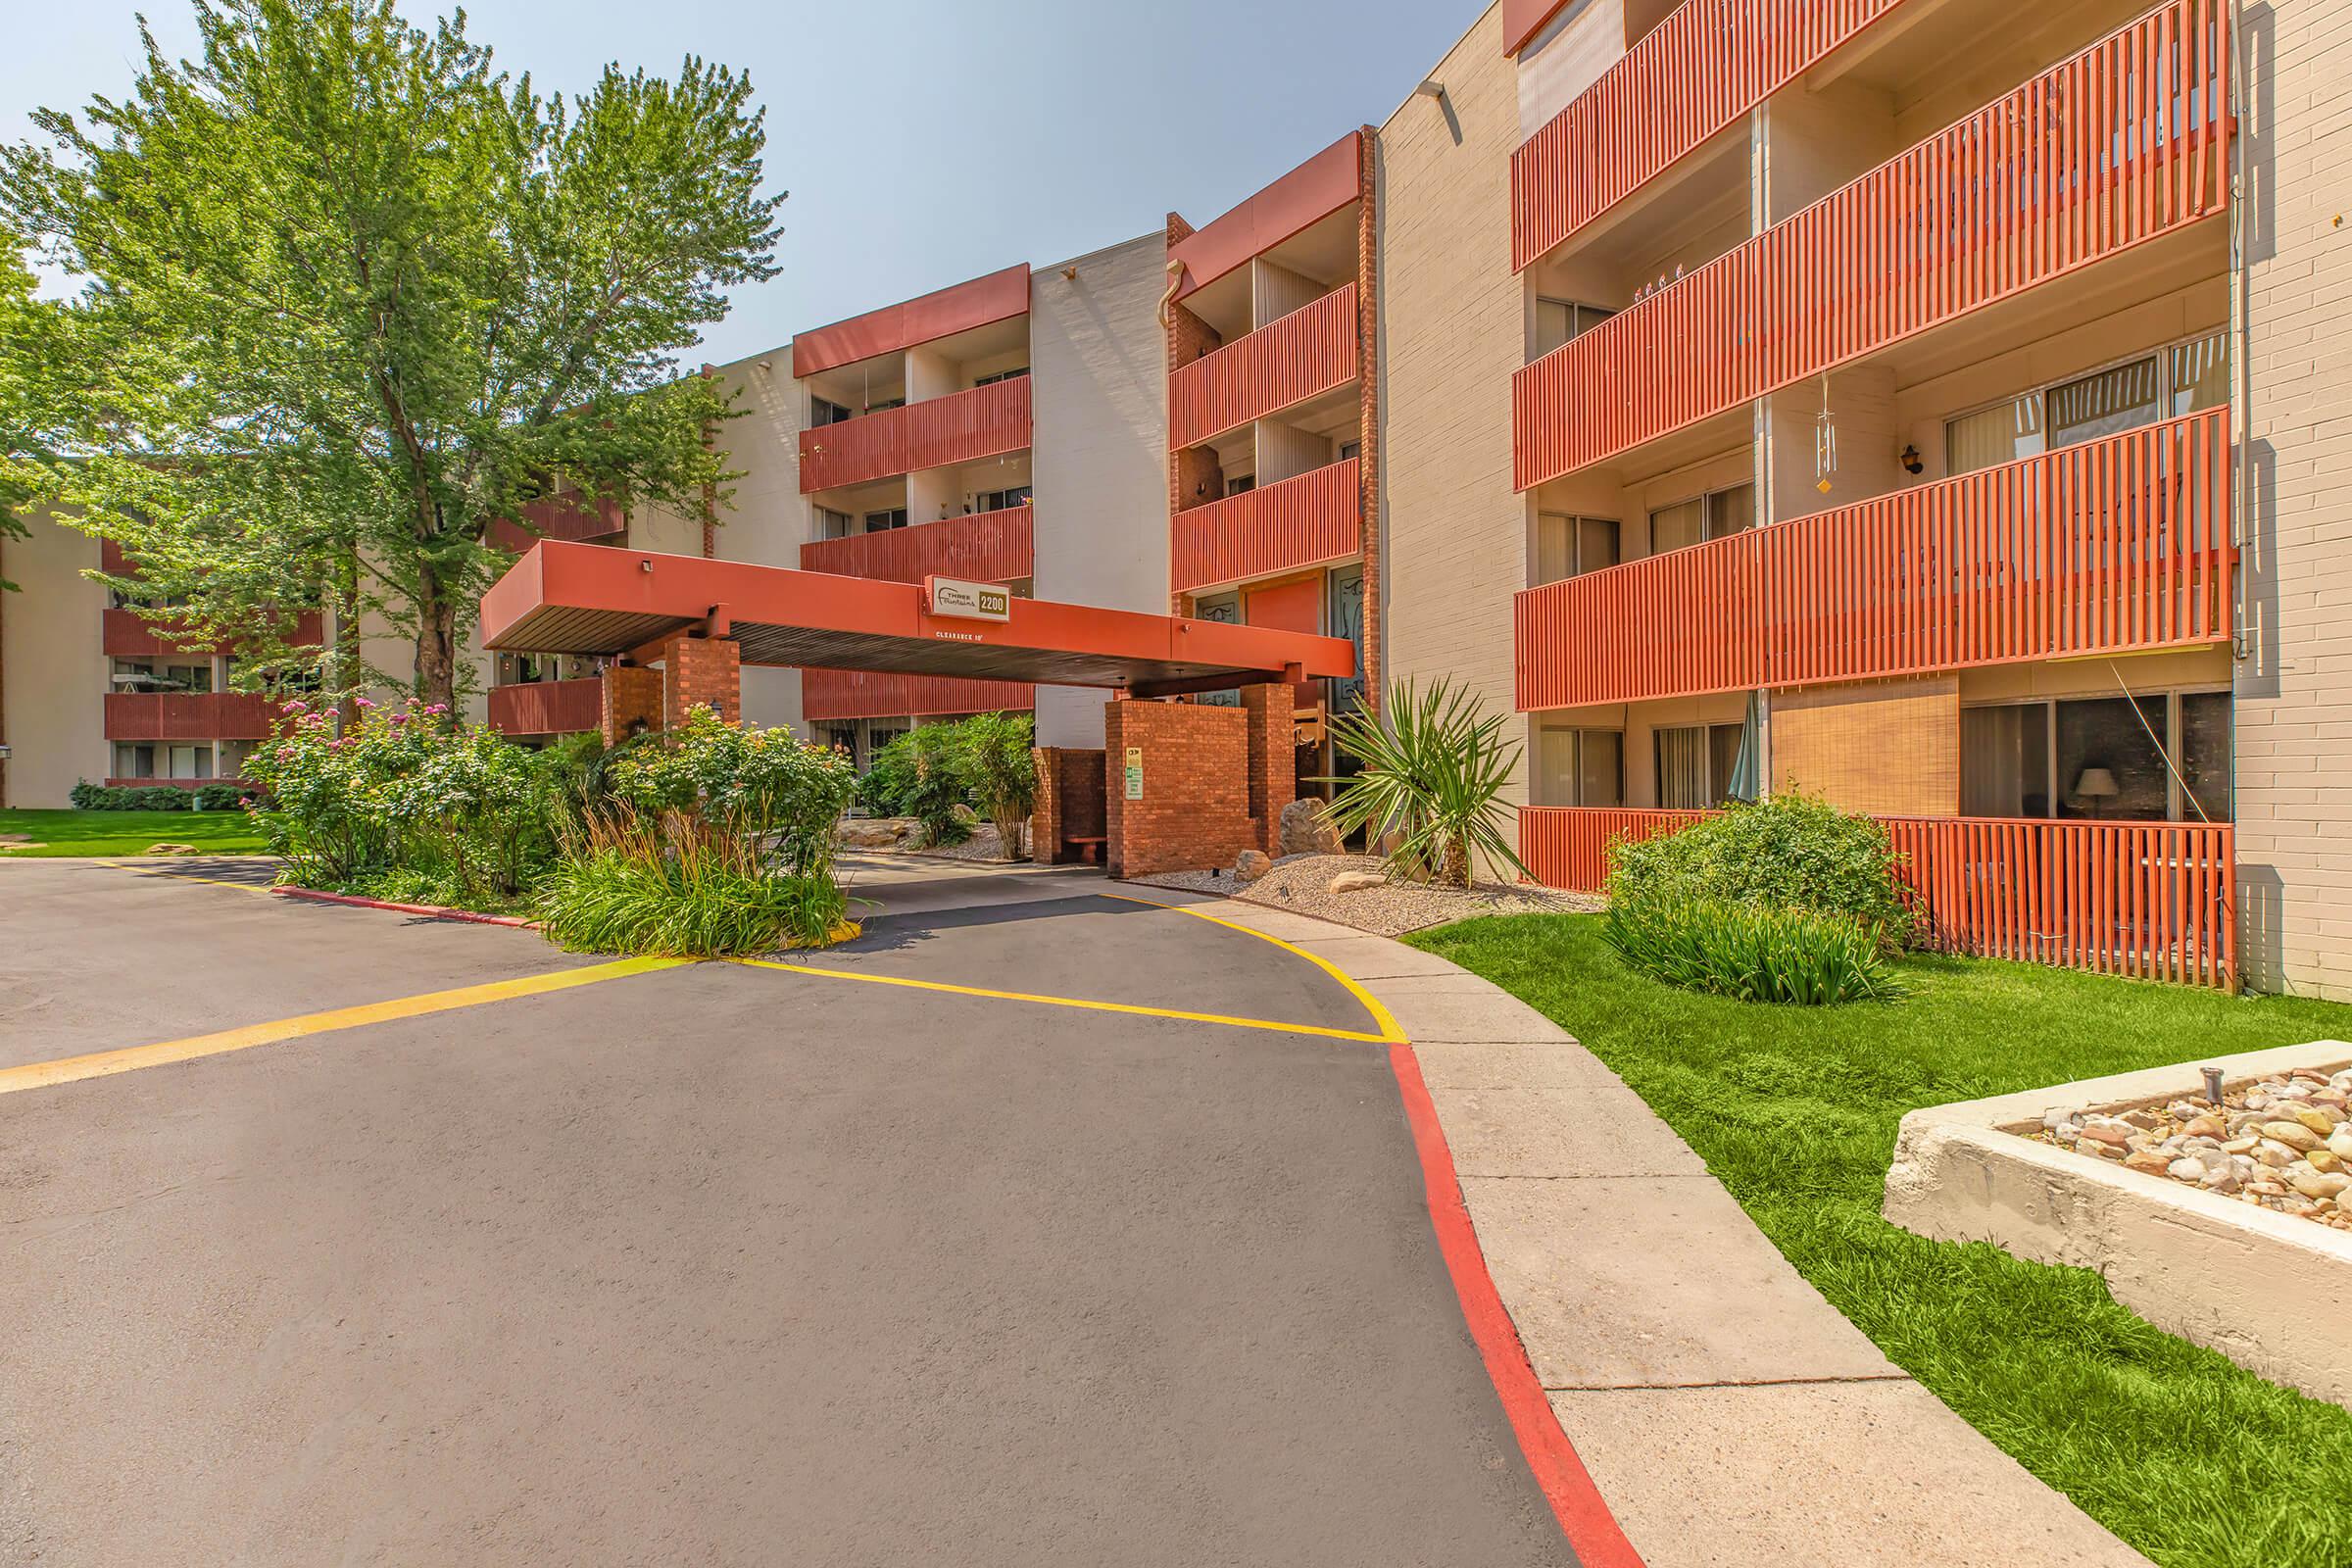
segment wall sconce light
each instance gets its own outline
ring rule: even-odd
[[[1066,281],[1076,282],[1080,273],[1078,268],[1074,266],[1067,266],[1060,270],[1062,274]]]
[[[1924,462],[1915,445],[1907,444],[1899,456],[1899,461],[1904,469],[1909,473],[1916,476],[1924,472]]]
[[[1205,481],[1197,481],[1195,494],[1197,498],[1205,497],[1206,489]]]
[[[1416,95],[1426,96],[1443,102],[1446,96],[1444,84],[1435,78],[1425,78],[1414,89]]]

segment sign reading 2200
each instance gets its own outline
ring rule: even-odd
[[[999,621],[1009,620],[1010,590],[1004,586],[930,575],[925,580],[927,611],[932,615]]]

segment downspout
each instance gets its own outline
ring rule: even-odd
[[[2230,122],[2230,243],[2232,282],[2230,298],[2230,348],[2233,357],[2230,423],[2235,465],[2231,543],[2242,551],[2251,541],[2253,514],[2252,466],[2248,460],[2250,357],[2246,350],[2250,273],[2245,220],[2246,160],[2241,95],[2247,76],[2243,56],[2242,0],[2230,0],[2228,16],[2229,87],[2224,107]],[[2241,613],[2233,651],[2240,660],[2248,657],[2249,646]],[[2244,592],[2240,589],[2240,610],[2244,609]]]
[[[1181,289],[1186,263],[1181,259],[1172,259],[1165,263],[1169,285],[1157,303],[1156,314],[1158,321],[1164,330],[1172,330],[1171,307],[1176,295]]]

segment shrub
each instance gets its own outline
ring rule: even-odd
[[[671,809],[655,816],[602,816],[567,846],[567,852],[544,879],[533,904],[549,939],[571,951],[696,956],[735,956],[787,946],[822,946],[856,932],[847,923],[847,900],[828,870],[775,872],[762,865],[756,846],[714,830],[683,811]]]
[[[1353,776],[1317,779],[1339,787],[1325,816],[1344,838],[1363,827],[1368,842],[1395,841],[1385,859],[1392,875],[1434,879],[1445,886],[1468,887],[1474,851],[1494,862],[1528,874],[1503,833],[1512,813],[1500,795],[1519,762],[1519,749],[1502,743],[1502,717],[1486,715],[1477,698],[1441,680],[1418,694],[1408,682],[1392,685],[1382,715],[1359,710],[1330,720],[1329,730],[1337,746],[1361,763]]]
[[[69,799],[72,808],[88,810],[103,808],[98,803],[108,793],[104,788],[85,779],[80,779],[70,792]]]
[[[1802,1005],[1827,1005],[1865,1000],[1887,1000],[1900,993],[1875,931],[1851,918],[1793,907],[1737,904],[1668,895],[1612,903],[1602,920],[1605,939],[1632,967],[1667,984],[1742,1001]]]
[[[608,770],[612,801],[643,821],[674,815],[733,845],[744,845],[756,871],[762,855],[772,858],[787,875],[832,873],[835,826],[857,788],[854,766],[839,752],[801,741],[785,729],[751,730],[727,722],[706,706],[697,705],[678,728],[612,760]]]
[[[1789,792],[1753,803],[1734,803],[1719,813],[1665,836],[1612,846],[1606,890],[1613,906],[1660,901],[1681,905],[1703,903],[1791,910],[1847,918],[1892,950],[1909,945],[1917,923],[1898,893],[1895,857],[1885,825],[1872,817],[1843,812],[1816,798]]]
[[[873,787],[875,796],[888,789],[891,809],[880,814],[912,815],[920,822],[925,845],[950,847],[966,841],[971,835],[971,824],[956,815],[956,808],[968,805],[968,790],[956,754],[956,724],[920,725],[898,736],[875,757],[869,778],[875,773],[885,773],[885,784]]]
[[[1022,828],[1033,808],[1037,787],[1034,753],[1034,720],[1031,714],[1000,711],[969,716],[951,727],[956,772],[999,830],[1001,858],[1009,860],[1019,858]]]
[[[914,814],[913,800],[918,781],[910,736],[902,734],[875,754],[866,773],[859,779],[856,799],[858,804],[871,815],[888,817]]]
[[[128,799],[122,808],[156,811],[186,810],[195,808],[193,792],[170,785],[151,785],[120,792]]]
[[[196,809],[209,811],[237,809],[243,805],[245,792],[236,785],[217,783],[204,786],[194,792]]]

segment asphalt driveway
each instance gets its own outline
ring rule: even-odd
[[[1075,874],[863,862],[867,936],[793,970],[708,963],[603,977],[526,933],[284,903],[248,889],[59,860],[0,863],[0,1069],[351,1006],[359,1022],[173,1063],[0,1095],[0,1559],[46,1563],[1521,1564],[1574,1561],[1513,1441],[1443,1268],[1385,1049],[1348,989],[1278,946]],[[368,1004],[560,974],[567,985],[374,1021]]]

